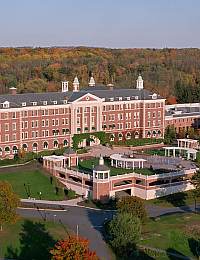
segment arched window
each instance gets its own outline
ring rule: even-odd
[[[161,131],[159,129],[157,132],[158,136],[161,136]]]
[[[122,133],[119,133],[118,136],[119,141],[122,140],[123,136]]]
[[[110,137],[110,141],[114,141],[115,135],[113,133]]]
[[[147,137],[150,138],[151,136],[151,132],[149,130],[147,133]]]
[[[32,148],[33,146],[33,151],[37,151],[38,144],[37,143],[33,143]]]
[[[126,139],[131,139],[131,133],[129,132],[127,132],[126,137]]]
[[[53,144],[54,148],[58,148],[58,141],[55,140]]]
[[[2,155],[2,148],[0,148],[0,155]]]
[[[12,151],[13,149],[13,154],[17,154],[18,150],[17,146],[13,146]]]
[[[68,146],[68,141],[66,140],[64,140],[63,144],[64,146]]]
[[[153,130],[153,137],[156,137],[156,132],[157,131]]]
[[[27,144],[23,144],[22,146],[23,150],[27,151],[28,147]]]
[[[43,145],[44,150],[45,149],[48,149],[48,143],[45,141]]]
[[[5,150],[6,154],[10,154],[10,147],[6,146],[8,147],[5,147]]]
[[[137,130],[135,133],[135,137],[136,139],[139,138],[139,132]]]

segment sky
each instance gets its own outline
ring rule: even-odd
[[[200,48],[200,0],[0,0],[0,47],[8,46],[12,47],[19,46],[31,46],[35,47],[52,46],[83,46],[98,47],[121,48],[176,48],[195,47]]]

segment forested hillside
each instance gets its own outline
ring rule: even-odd
[[[145,81],[145,88],[158,92],[160,94],[173,100],[171,96],[176,95],[178,102],[185,102],[200,101],[200,49],[116,49],[94,48],[79,47],[75,48],[53,48],[0,48],[0,93],[7,93],[9,87],[13,86],[17,87],[19,92],[31,92],[54,91],[60,89],[60,82],[65,79],[71,82],[76,74],[79,79],[81,87],[87,86],[89,76],[93,73],[97,84],[103,84],[114,83],[115,87],[134,87],[138,73],[141,73]]]

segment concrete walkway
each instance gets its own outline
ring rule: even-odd
[[[24,203],[30,203],[51,205],[66,206],[77,206],[77,202],[78,203],[80,202],[84,200],[83,199],[82,197],[78,197],[78,198],[70,200],[57,201],[43,200],[27,199],[21,199],[21,202]]]

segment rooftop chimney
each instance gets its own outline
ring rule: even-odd
[[[13,87],[12,87],[8,89],[10,90],[9,91],[11,95],[16,95],[17,93],[17,88]]]

